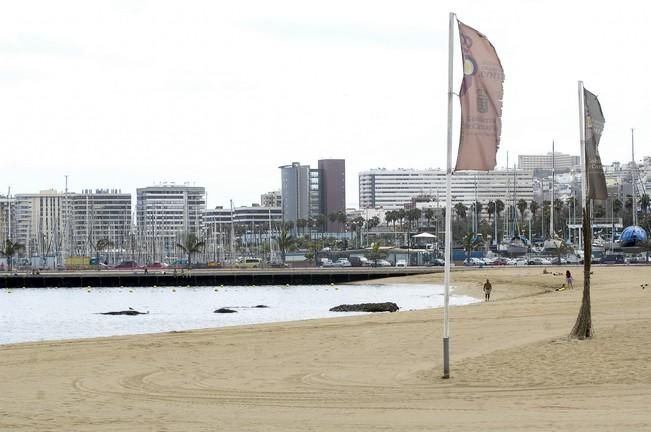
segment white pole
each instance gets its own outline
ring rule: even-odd
[[[584,93],[583,82],[579,80],[578,84],[579,88],[579,94],[580,132],[581,159],[582,169],[582,206],[584,210],[586,208],[587,198],[587,176],[585,156],[585,127],[584,120],[585,122],[584,105]]]
[[[445,250],[444,285],[445,289],[444,300],[443,358],[443,374],[442,378],[447,379],[450,377],[449,368],[449,291],[450,275],[451,245],[452,229],[451,231],[452,208],[451,186],[452,164],[452,135],[453,113],[453,57],[454,47],[453,40],[455,19],[455,15],[452,11],[449,15],[449,47],[448,70],[448,111],[447,134],[447,160],[446,183],[446,207],[445,230]]]
[[[550,223],[550,240],[553,241],[555,237],[554,226],[554,194],[555,172],[555,144],[553,140],[552,145],[552,171],[551,194],[551,200]]]
[[[587,184],[588,179],[587,174],[587,167],[585,157],[585,148],[586,144],[585,139],[585,131],[584,94],[583,81],[578,81],[579,105],[579,111],[580,117],[579,121],[580,127],[580,142],[582,174],[582,208],[585,213],[587,206],[587,193],[588,189]],[[591,259],[591,257],[584,257],[584,259]]]
[[[632,181],[632,225],[635,226],[637,225],[637,214],[636,193],[636,177],[635,175],[637,167],[636,165],[634,153],[634,130],[635,129],[631,128],[631,141],[632,163],[631,175]]]

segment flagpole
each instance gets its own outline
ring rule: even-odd
[[[454,26],[456,18],[454,13],[450,11],[449,18],[449,46],[448,69],[448,119],[447,126],[447,160],[446,183],[446,207],[445,230],[445,256],[444,279],[444,302],[443,337],[443,379],[447,379],[450,377],[449,366],[449,293],[450,271],[451,249],[451,239],[452,235],[451,231],[452,207],[451,186],[452,164],[452,134],[453,112],[453,60],[454,46],[453,42],[454,30]]]
[[[586,144],[585,131],[585,122],[584,89],[582,81],[578,81],[579,106],[580,122],[579,120],[580,130],[580,145],[581,155],[582,177],[582,207],[584,212],[586,211],[587,203],[587,167],[585,157],[585,148]],[[586,259],[585,255],[583,259]]]

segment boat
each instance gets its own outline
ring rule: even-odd
[[[507,247],[507,253],[511,256],[525,255],[529,249],[529,241],[524,236],[514,235],[510,240]]]
[[[619,244],[622,250],[629,253],[638,253],[642,251],[643,247],[646,242],[648,237],[646,231],[641,227],[636,225],[632,225],[624,229],[621,234],[619,240]]]

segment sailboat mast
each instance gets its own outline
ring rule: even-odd
[[[555,173],[555,144],[553,140],[552,145],[552,172],[551,193],[551,197],[550,220],[550,239],[554,239],[555,235],[554,234],[554,195]]]

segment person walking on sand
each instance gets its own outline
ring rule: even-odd
[[[485,295],[485,301],[489,301],[492,288],[492,286],[488,278],[486,281],[483,286],[483,291]]]
[[[573,279],[570,271],[568,270],[567,269],[565,275],[567,287],[571,289],[573,289]]]

